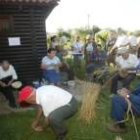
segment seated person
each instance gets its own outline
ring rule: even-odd
[[[124,88],[120,89],[122,90],[118,90],[118,94],[114,95],[111,100],[111,118],[115,121],[114,125],[108,125],[108,129],[112,132],[117,132],[115,133],[119,132],[117,133],[125,132],[126,128],[125,123],[122,121],[126,118],[124,118],[126,110],[127,112],[128,106],[128,105],[125,99],[129,99],[132,104],[132,108],[133,114],[139,116],[140,114],[140,84],[137,89],[132,92],[131,93],[128,89]]]
[[[97,68],[105,66],[106,54],[106,52],[102,50],[101,51],[101,47],[97,45],[96,51],[93,52],[91,56],[90,61],[86,66],[86,73],[88,74],[92,74],[95,68]]]
[[[50,84],[54,84],[59,85],[60,81],[61,81],[61,77],[59,71],[59,67],[62,65],[60,60],[56,55],[55,57],[56,53],[55,49],[51,48],[49,50],[48,48],[47,55],[48,56],[43,57],[41,65],[41,67],[43,70],[43,78],[47,80]]]
[[[63,72],[67,74],[68,76],[68,80],[74,80],[74,74],[73,70],[69,67],[68,63],[66,62],[64,57],[68,55],[68,51],[63,49],[61,46],[58,46],[57,48],[57,52],[56,56],[58,56],[62,63],[62,66],[60,68],[60,72]]]
[[[130,54],[128,49],[127,47],[123,47],[118,51],[119,55],[120,56],[116,56],[116,64],[120,73],[118,73],[112,78],[112,82],[110,91],[112,94],[116,94],[117,93],[118,85],[118,81],[121,81],[122,83],[122,87],[127,88],[129,88],[130,83],[133,81],[136,75],[136,73],[134,73],[137,66],[139,62],[137,56],[133,54]],[[120,74],[123,73],[124,73],[124,75]]]
[[[16,79],[17,81],[17,76],[16,72],[14,68],[7,60],[3,60],[1,65],[0,68],[0,90],[9,102],[9,106],[13,108],[17,107],[16,106],[16,104],[14,96],[12,92],[12,88],[11,85]]]

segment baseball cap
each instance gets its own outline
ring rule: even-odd
[[[26,86],[20,90],[18,96],[18,102],[20,103],[25,101],[28,96],[32,93],[33,89],[31,86]]]

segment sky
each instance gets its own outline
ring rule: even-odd
[[[60,0],[59,4],[52,12],[49,16],[46,21],[46,31],[49,32],[55,32],[59,29],[62,28],[65,30],[76,28],[84,27],[90,26],[90,28],[94,25],[95,25],[101,28],[110,28],[115,29],[119,27],[121,27],[124,29],[133,31],[139,29],[140,29],[140,20],[139,16],[140,12],[140,0]]]

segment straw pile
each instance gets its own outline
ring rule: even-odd
[[[90,123],[93,118],[94,116],[95,118],[95,112],[96,102],[98,98],[100,91],[100,86],[101,85],[90,82],[83,82],[84,92],[82,103],[81,108],[79,112],[79,119],[85,122]]]

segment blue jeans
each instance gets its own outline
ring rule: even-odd
[[[119,121],[124,120],[124,116],[126,111],[127,111],[128,107],[127,103],[124,98],[119,95],[117,95],[117,94],[113,96],[111,100],[111,110],[110,114],[112,119],[115,121]],[[130,93],[130,98],[129,98],[132,104],[132,109],[134,114],[136,115],[140,115],[140,94],[136,95],[132,93],[131,95]]]
[[[59,72],[55,72],[57,71],[53,69],[51,70],[47,70],[43,71],[42,79],[43,77],[46,81],[47,79],[49,83],[57,83],[61,81],[61,77]]]

